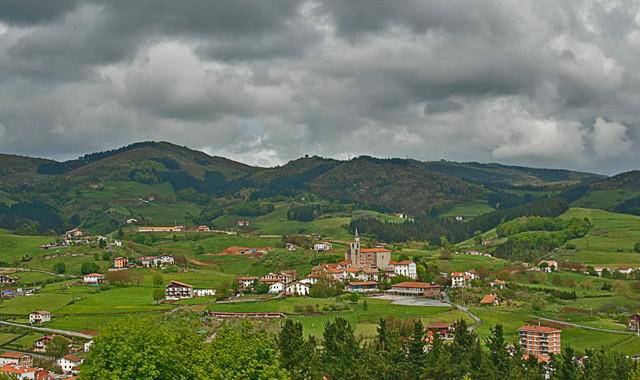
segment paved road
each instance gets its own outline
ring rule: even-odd
[[[455,307],[460,310],[464,312],[468,315],[474,320],[474,324],[468,328],[471,330],[474,329],[479,326],[482,322],[482,320],[476,315],[471,312],[468,307],[467,307],[453,303],[450,299],[447,293],[445,292],[444,294],[443,301],[448,304]]]
[[[373,298],[391,301],[392,304],[412,306],[440,307],[446,307],[451,306],[444,302],[438,300],[419,297],[398,296],[394,295],[380,295],[370,297]]]
[[[16,327],[31,329],[31,330],[49,333],[86,339],[93,339],[94,337],[90,335],[72,331],[54,329],[41,327],[36,327],[10,322],[4,321],[0,321],[0,324]]]
[[[61,274],[47,271],[43,270],[24,268],[4,268],[2,269],[14,270],[17,272],[34,272],[43,273],[59,277],[67,277],[72,278],[77,277],[79,276],[75,276],[66,274]]]
[[[601,328],[594,327],[577,324],[558,320],[556,320],[530,315],[530,317],[535,318],[540,320],[564,325],[583,329],[588,330],[604,332],[619,334],[630,335],[636,335],[636,333],[634,332],[623,330],[617,330]]]

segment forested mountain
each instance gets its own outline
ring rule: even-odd
[[[512,207],[536,199],[531,193],[553,187],[558,191],[585,183],[607,183],[601,176],[564,170],[528,168],[495,164],[459,163],[445,161],[425,162],[409,159],[382,159],[364,156],[344,161],[313,156],[297,159],[280,166],[269,168],[256,167],[166,142],[141,142],[117,149],[89,154],[64,162],[11,155],[0,155],[0,216],[0,220],[17,219],[17,223],[0,225],[0,228],[42,232],[61,229],[79,224],[97,231],[109,231],[121,224],[123,219],[135,217],[149,223],[206,223],[234,210],[243,210],[240,216],[257,215],[274,207],[266,204],[312,193],[314,199],[349,204],[359,208],[390,212],[401,212],[416,216],[429,214],[433,216],[460,203],[482,200],[497,208]],[[22,212],[32,209],[33,205],[48,204],[46,219],[40,220],[37,214]]]

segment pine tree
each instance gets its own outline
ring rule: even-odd
[[[497,378],[508,378],[511,371],[512,362],[507,349],[502,325],[498,324],[491,329],[492,334],[486,341],[487,348],[489,349],[491,362],[495,368]]]
[[[575,352],[571,346],[564,346],[562,349],[561,355],[554,357],[553,363],[554,373],[553,378],[560,380],[575,380],[579,379],[580,375],[580,371],[577,363],[575,359]]]
[[[323,372],[331,379],[339,379],[350,380],[361,379],[361,358],[362,354],[359,340],[355,337],[353,329],[347,320],[343,318],[337,318],[332,322],[328,322],[325,326],[323,335],[324,349],[321,358]]]
[[[420,379],[424,371],[425,361],[425,346],[424,337],[425,339],[424,327],[419,319],[414,322],[414,329],[411,341],[410,342],[408,355],[409,369],[409,379]]]

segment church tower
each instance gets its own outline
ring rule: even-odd
[[[357,228],[356,228],[353,242],[351,242],[349,251],[346,256],[345,259],[351,261],[353,265],[357,264],[357,259],[360,252],[360,240]]]

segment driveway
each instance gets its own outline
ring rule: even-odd
[[[413,306],[441,307],[450,307],[451,305],[438,300],[425,298],[421,297],[399,296],[395,295],[381,295],[370,297],[373,298],[391,301],[392,304],[400,305]]]

